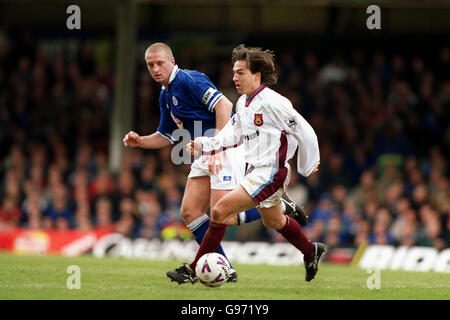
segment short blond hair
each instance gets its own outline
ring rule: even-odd
[[[146,55],[149,53],[153,53],[159,51],[164,51],[169,59],[173,58],[173,54],[171,49],[167,44],[159,42],[155,43],[154,43],[147,48],[145,52],[145,56]]]

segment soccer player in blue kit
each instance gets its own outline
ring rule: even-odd
[[[212,136],[225,126],[231,117],[233,104],[219,91],[205,74],[192,70],[180,69],[176,64],[170,47],[163,43],[155,43],[148,47],[145,53],[145,58],[148,70],[153,79],[162,85],[159,100],[160,114],[160,123],[156,132],[149,135],[141,136],[135,132],[131,131],[125,135],[123,142],[125,146],[157,149],[176,143],[172,133],[178,129],[184,129],[188,131],[192,140],[200,135]],[[185,190],[180,210],[182,219],[193,234],[196,241],[200,244],[209,226],[210,219],[206,213],[208,206],[212,208],[221,198],[237,186],[236,177],[234,173],[232,157],[227,151],[216,155],[203,155],[192,163]],[[302,225],[306,225],[307,217],[302,208],[286,196],[283,200],[283,207],[286,214],[290,215]],[[250,222],[261,218],[257,208],[252,208],[230,219],[226,224],[237,225]],[[237,278],[237,273],[233,268],[228,281],[236,282]],[[226,256],[221,245],[215,251]],[[201,130],[194,127],[201,122]]]

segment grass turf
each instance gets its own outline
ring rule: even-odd
[[[166,278],[165,271],[180,266],[180,261],[164,261],[132,260],[109,258],[98,259],[89,255],[73,258],[58,256],[24,256],[0,253],[0,300],[31,299],[47,300],[58,299],[91,299],[122,300],[135,299],[158,300],[281,300],[326,299],[339,300],[343,299],[368,300],[385,299],[389,300],[412,299],[448,300],[450,289],[450,275],[432,272],[426,273],[382,270],[380,274],[381,289],[368,289],[366,283],[371,274],[355,266],[341,265],[321,264],[315,279],[308,283],[304,279],[304,267],[300,266],[234,265],[239,274],[238,283],[227,283],[218,288],[208,288],[198,283],[194,285],[189,284],[179,285]],[[67,289],[66,282],[71,275],[66,272],[69,265],[78,265],[81,271],[81,289]]]

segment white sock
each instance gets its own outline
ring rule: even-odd
[[[246,219],[246,214],[244,210],[242,213],[241,211],[238,215],[238,225],[244,224]]]
[[[193,221],[186,227],[192,232],[194,231],[207,220],[209,220],[209,218],[207,214],[204,214]]]

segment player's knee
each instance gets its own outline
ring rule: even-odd
[[[189,224],[197,218],[198,216],[197,212],[194,209],[187,206],[181,206],[180,210],[180,214],[185,224]]]
[[[230,217],[229,217],[226,222],[227,225],[230,226],[235,226],[239,224],[239,219],[237,215],[234,216]]]
[[[213,209],[211,211],[211,221],[218,223],[226,223],[227,220],[221,207],[217,205],[215,205]]]
[[[283,228],[283,221],[282,223],[281,219],[275,218],[269,218],[265,217],[267,218],[262,218],[262,221],[265,227],[268,228],[272,229],[279,230]]]

